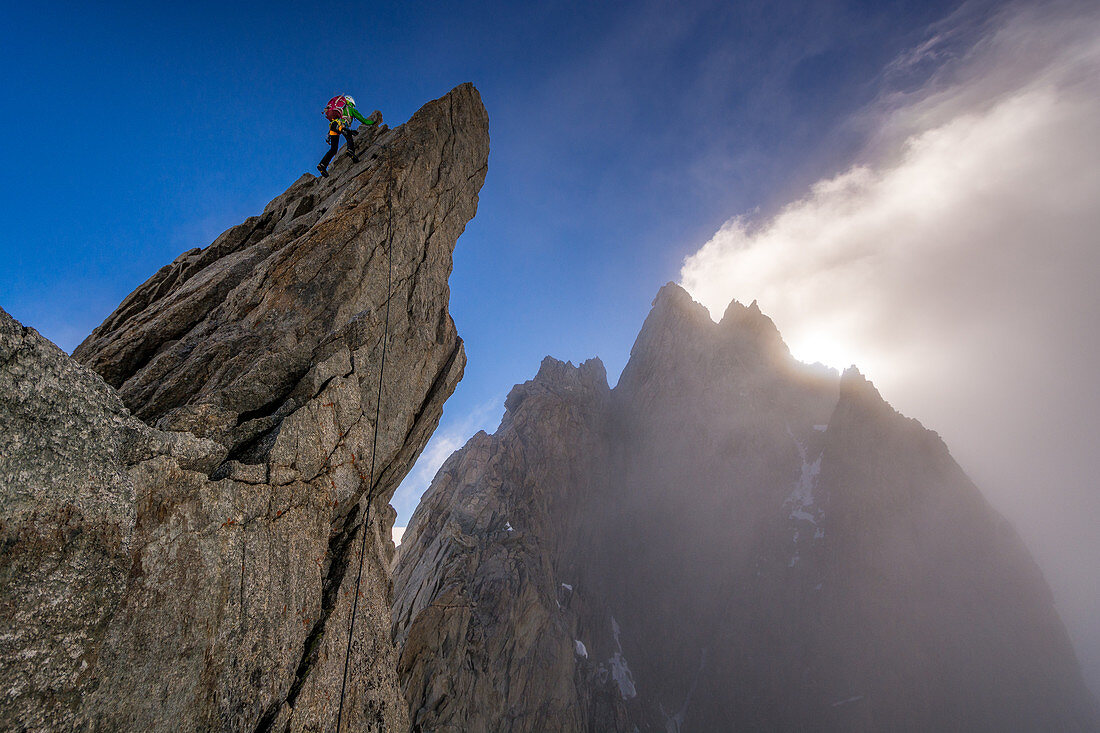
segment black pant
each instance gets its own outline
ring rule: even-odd
[[[330,142],[330,149],[324,156],[320,162],[321,167],[326,168],[337,152],[340,140],[340,135],[330,135],[328,138]],[[346,146],[349,153],[354,157],[356,154],[353,140],[353,136],[350,130],[346,129],[341,133],[346,140]]]

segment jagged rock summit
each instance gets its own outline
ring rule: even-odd
[[[488,165],[488,120],[477,91],[469,83],[426,105],[402,126],[367,128],[360,136],[361,163],[340,154],[326,179],[305,175],[255,217],[227,231],[208,247],[186,252],[143,284],[70,357],[0,311],[0,538],[0,617],[5,631],[0,637],[0,728],[25,730],[119,730],[332,731],[335,727],[362,541],[366,540],[343,718],[345,730],[392,731],[406,727],[390,633],[391,495],[431,435],[465,365],[464,349],[448,311],[452,248],[475,210]]]
[[[443,465],[410,522],[397,556],[393,634],[401,649],[399,670],[414,730],[686,732],[732,730],[899,731],[1094,731],[1100,722],[1044,579],[1013,529],[986,503],[935,433],[894,411],[856,369],[837,373],[793,361],[775,326],[755,305],[731,304],[718,324],[679,286],[661,289],[614,390],[596,360],[577,367],[547,358],[534,379],[512,390],[496,434],[478,433]]]

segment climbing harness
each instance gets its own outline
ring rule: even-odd
[[[373,489],[379,425],[379,418],[388,339],[392,278],[392,220],[390,221],[390,239],[387,244],[388,279],[386,293],[386,305],[384,321],[384,330],[374,425],[367,503],[360,523],[361,543],[358,568],[344,664],[336,729],[336,733],[340,733],[342,716],[355,621],[357,609],[366,544],[367,525],[374,496]]]

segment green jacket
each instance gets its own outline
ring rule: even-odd
[[[370,125],[374,124],[374,121],[368,119],[361,115],[357,108],[346,100],[344,110],[364,125]],[[351,121],[350,119],[346,121],[349,125]]]

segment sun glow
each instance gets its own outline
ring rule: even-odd
[[[853,364],[862,365],[863,361],[860,357],[861,349],[854,345],[837,339],[825,331],[815,329],[804,332],[795,331],[792,337],[787,342],[793,357],[798,360],[810,364],[819,363],[840,371]]]
[[[1094,568],[1100,553],[1096,532],[1095,436],[1100,434],[1100,399],[1094,385],[1100,300],[1096,298],[1095,273],[1100,271],[1096,233],[1100,228],[1100,151],[1096,134],[1100,111],[1100,14],[1094,9],[1077,18],[1070,4],[1025,4],[928,88],[886,98],[864,118],[877,127],[872,144],[858,165],[820,182],[768,218],[732,217],[682,266],[681,284],[713,313],[722,313],[731,298],[757,304],[775,323],[797,359],[842,368],[854,362],[895,408],[943,434],[954,454],[1038,553],[1095,690],[1100,688],[1100,638],[1095,625],[1100,587]]]

